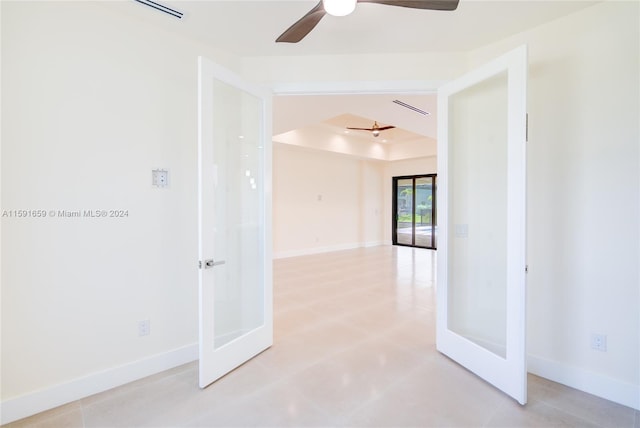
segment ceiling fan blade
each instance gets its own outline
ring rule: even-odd
[[[276,42],[296,43],[303,39],[319,22],[326,14],[321,0],[316,6],[300,19],[296,22],[277,38]]]
[[[358,128],[352,127],[348,127],[345,129],[354,130],[371,131],[375,130],[372,128]]]
[[[395,126],[384,126],[386,127],[382,127],[376,128],[380,131],[382,131],[395,128]]]
[[[445,11],[451,11],[457,8],[459,0],[358,0],[359,3],[374,3],[395,6],[418,9],[440,10]]]

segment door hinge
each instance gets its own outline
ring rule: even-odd
[[[526,123],[525,138],[525,142],[526,142],[530,141],[528,139],[529,123],[528,118],[529,120],[528,112],[526,115]]]
[[[528,265],[526,265],[525,268],[525,273],[528,273],[529,269]]]

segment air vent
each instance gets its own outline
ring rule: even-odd
[[[418,113],[426,116],[431,114],[428,112],[411,105],[406,103],[399,100],[394,100],[393,103],[395,103],[399,105],[414,111]]]
[[[180,19],[183,17],[183,13],[158,3],[151,0],[133,0],[142,4],[153,8],[157,10],[165,13]]]

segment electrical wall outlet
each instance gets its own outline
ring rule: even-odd
[[[140,320],[138,324],[138,336],[145,336],[150,334],[150,320]]]
[[[593,333],[591,335],[591,347],[592,349],[604,352],[608,351],[607,350],[607,336],[603,334],[599,334]]]
[[[152,185],[159,188],[164,188],[168,187],[169,183],[168,170],[162,169],[152,170]]]

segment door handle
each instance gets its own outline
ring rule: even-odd
[[[212,268],[216,266],[222,265],[226,263],[226,261],[222,260],[217,262],[212,259],[208,259],[204,261],[204,269],[208,269]],[[201,269],[203,268],[203,264],[201,261],[199,264]]]

